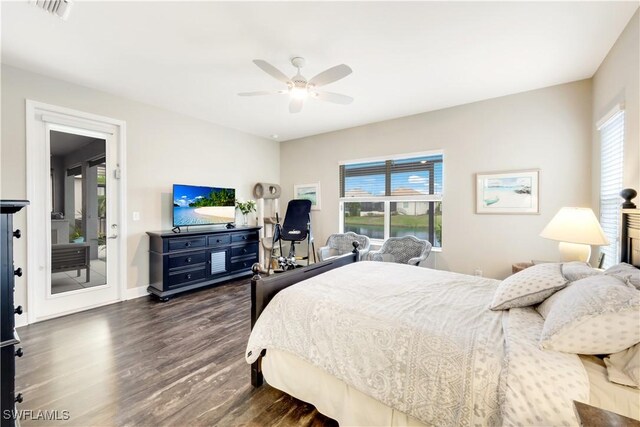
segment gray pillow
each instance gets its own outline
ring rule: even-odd
[[[516,307],[524,307],[538,304],[557,291],[565,287],[567,282],[561,271],[561,264],[557,263],[545,263],[538,264],[523,270],[503,280],[496,290],[493,300],[490,306],[490,310],[504,310]]]
[[[559,291],[538,307],[538,311],[545,317],[540,343],[543,349],[579,354],[611,354],[627,349],[640,341],[640,291],[628,286],[616,277],[605,275],[598,275],[585,278],[575,282],[563,290]]]
[[[589,276],[602,274],[602,272],[591,267],[588,263],[576,261],[572,262],[564,263],[562,265],[562,274],[567,280],[571,282],[579,280]]]
[[[630,286],[640,289],[640,269],[626,263],[621,263],[606,269],[605,274],[617,277],[622,280]]]

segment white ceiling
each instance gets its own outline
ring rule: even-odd
[[[2,62],[154,105],[264,137],[276,134],[286,140],[481,100],[591,77],[637,8],[639,2],[299,2],[90,2],[76,1],[66,22],[42,11],[25,1],[2,3]],[[308,78],[333,65],[345,63],[351,66],[354,74],[325,88],[355,97],[355,102],[347,107],[309,99],[301,113],[289,114],[287,96],[237,97],[236,92],[281,88],[281,84],[251,63],[254,58],[266,60],[291,76],[295,70],[288,61],[293,56],[304,56],[308,62],[302,73]]]

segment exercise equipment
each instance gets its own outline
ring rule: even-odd
[[[283,224],[281,226],[277,215],[271,247],[271,253],[270,260],[275,258],[281,270],[285,271],[297,267],[297,261],[306,259],[309,266],[310,262],[310,256],[313,252],[314,263],[317,262],[316,258],[314,242],[311,230],[311,220],[310,216],[311,206],[311,201],[304,199],[296,199],[289,201]],[[295,246],[306,240],[307,242],[307,253],[306,257],[297,257]],[[290,242],[289,251],[287,257],[283,256],[282,241]],[[267,273],[270,274],[273,263],[269,262]],[[278,243],[279,255],[275,255],[276,245]]]

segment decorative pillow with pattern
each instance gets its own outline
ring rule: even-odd
[[[604,362],[607,368],[609,381],[637,388],[640,388],[640,344],[636,344],[630,348],[624,350],[620,352],[612,354],[605,358]]]
[[[640,290],[640,270],[632,265],[625,263],[621,263],[606,269],[605,274],[617,277],[619,278],[629,285],[634,287]]]
[[[565,278],[570,282],[576,281],[590,276],[602,274],[602,272],[593,268],[589,264],[584,262],[575,261],[573,262],[562,263],[562,273]]]
[[[546,318],[540,340],[541,348],[545,349],[578,354],[611,354],[627,349],[640,341],[640,291],[628,286],[618,278],[606,275],[599,275],[585,278],[575,282],[570,286],[558,292],[537,309]]]
[[[567,282],[561,271],[561,264],[557,263],[542,263],[525,269],[503,280],[496,290],[490,308],[492,310],[504,310],[516,307],[524,307],[538,304],[557,291],[565,287]]]

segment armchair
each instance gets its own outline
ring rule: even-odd
[[[428,257],[432,248],[432,244],[428,241],[419,239],[413,236],[404,236],[402,237],[392,237],[387,239],[379,250],[369,252],[369,260],[374,261],[380,261],[400,263],[412,265],[417,265]]]
[[[358,241],[360,245],[359,247],[360,259],[365,260],[370,249],[370,239],[366,236],[357,234],[353,232],[348,232],[341,234],[333,234],[329,236],[325,246],[319,248],[318,252],[319,260],[322,261],[326,260],[332,257],[339,256],[353,251],[352,241]]]

